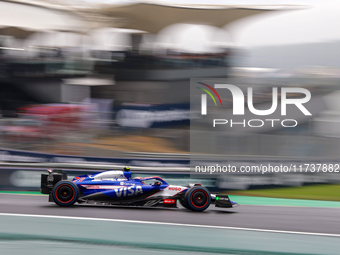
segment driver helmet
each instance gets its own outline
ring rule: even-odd
[[[158,186],[162,185],[161,184],[161,182],[157,181],[155,181],[153,185]]]
[[[124,171],[130,171],[130,167],[126,167],[125,166]]]

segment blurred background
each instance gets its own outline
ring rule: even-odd
[[[202,1],[193,3],[189,1],[147,2],[68,1],[52,1],[0,1],[0,134],[1,160],[5,162],[57,162],[61,163],[102,162],[116,165],[188,167],[190,162],[190,78],[225,78],[229,83],[244,88],[251,86],[254,90],[254,99],[259,108],[272,100],[271,93],[272,87],[293,86],[308,88],[321,102],[313,111],[312,118],[299,120],[298,127],[287,129],[279,128],[252,133],[233,134],[213,133],[203,130],[191,130],[191,134],[199,135],[210,141],[199,147],[191,148],[191,157],[199,153],[209,164],[217,158],[237,163],[262,162],[270,159],[276,162],[309,162],[316,159],[322,162],[332,162],[339,157],[340,139],[339,93],[340,71],[338,46],[340,38],[336,27],[340,5],[335,4],[329,5],[319,1],[272,1],[240,2]],[[312,179],[316,183],[335,182],[334,176]],[[231,98],[223,98],[226,103],[220,110],[231,109]],[[250,184],[233,187],[250,188]],[[303,185],[307,181],[299,181],[297,185]],[[222,184],[223,189],[232,187]],[[3,186],[8,182],[3,179]]]
[[[186,254],[198,252],[232,254],[338,254],[339,222],[337,214],[340,198],[339,172],[307,171],[304,164],[326,164],[326,168],[340,163],[340,33],[338,27],[340,20],[340,4],[334,1],[304,0],[238,0],[198,0],[135,1],[103,0],[0,0],[0,215],[0,248],[7,254],[41,254],[46,254],[55,248],[58,254],[71,251],[96,252],[100,245],[101,254],[108,254],[113,245],[117,254],[145,253],[165,251],[169,254]],[[121,168],[130,166],[134,176],[160,175],[170,184],[181,185],[199,182],[211,191],[231,194],[231,198],[243,205],[235,213],[210,209],[204,214],[193,216],[183,209],[177,211],[161,209],[152,213],[147,209],[116,208],[76,206],[67,210],[47,205],[47,197],[39,196],[40,176],[47,168],[64,169],[72,179],[76,175]],[[210,132],[203,127],[190,129],[190,78],[210,79],[222,78],[244,90],[248,87],[253,87],[255,108],[261,109],[272,101],[272,87],[300,87],[308,89],[319,103],[313,109],[311,117],[298,119],[299,126],[285,130],[278,125],[275,129],[232,133]],[[303,166],[303,173],[265,173],[190,175],[190,163],[198,159],[204,165],[258,166],[263,164]],[[87,221],[82,224],[69,223],[67,219],[55,219],[61,215],[120,219],[105,223]],[[33,214],[55,215],[50,219],[16,218],[5,213],[28,213]],[[219,111],[231,110],[233,98],[225,96]],[[145,220],[162,222],[143,227],[128,220]],[[272,229],[275,233],[244,232],[241,228]],[[200,146],[190,146],[190,135],[201,137]],[[182,224],[210,225],[197,231]],[[314,232],[308,238],[295,232]],[[223,226],[229,229],[215,230],[213,226]],[[45,229],[56,231],[50,237]],[[324,233],[323,238],[314,233]],[[183,225],[165,226],[173,223]],[[279,232],[294,231],[289,234]]]

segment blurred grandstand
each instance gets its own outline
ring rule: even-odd
[[[296,70],[286,71],[278,69],[234,66],[246,56],[246,51],[236,48],[228,38],[218,42],[211,40],[205,50],[198,50],[193,46],[185,49],[174,43],[161,41],[169,34],[164,34],[167,28],[175,24],[184,23],[209,26],[216,33],[225,33],[224,27],[238,19],[273,11],[292,8],[257,6],[186,6],[139,3],[127,5],[99,5],[80,3],[66,7],[57,1],[48,3],[44,1],[39,3],[14,1],[1,1],[0,36],[0,69],[1,147],[92,156],[113,156],[119,151],[164,152],[189,153],[189,78],[227,78],[231,83],[241,87],[254,86],[254,102],[261,105],[271,101],[271,87],[292,86],[307,87],[313,94],[324,95],[337,91],[338,80],[332,69],[301,68]],[[291,132],[277,130],[273,133],[249,134],[242,137],[223,138],[230,146],[219,152],[210,149],[211,153],[290,156],[291,147],[277,151],[266,141],[273,136],[278,142],[298,139],[307,140],[316,147],[325,142],[329,142],[325,136],[337,136],[337,122],[332,122],[333,128],[325,130],[323,121],[329,122],[329,112],[334,112],[334,106],[327,105],[314,113],[315,119],[303,123]],[[333,155],[331,151],[317,152],[312,149],[300,156],[318,156]],[[22,110],[35,108],[44,109],[44,113],[23,114]],[[58,112],[57,107],[65,109],[76,106],[81,110],[71,113]],[[19,19],[11,19],[10,14],[19,11],[27,13]],[[224,98],[226,108],[231,108],[231,98]],[[40,21],[47,14],[49,18],[43,25]],[[333,148],[339,146],[337,140],[332,140]],[[157,20],[149,14],[157,12]]]

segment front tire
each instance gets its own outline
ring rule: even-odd
[[[75,184],[71,181],[63,180],[61,181],[60,181],[53,187],[52,192],[52,197],[55,203],[60,206],[70,206],[74,204],[78,200],[79,196],[79,190],[76,184]]]
[[[205,188],[201,186],[191,187],[186,193],[185,196],[185,203],[187,204],[188,208],[194,211],[202,211],[206,210],[209,206],[211,202],[211,197],[209,191]]]

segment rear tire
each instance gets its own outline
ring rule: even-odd
[[[209,206],[211,202],[211,198],[210,193],[207,189],[201,186],[196,186],[191,188],[186,192],[184,200],[188,207],[188,209],[190,209],[194,211],[202,211],[206,210]]]
[[[60,181],[53,187],[52,192],[52,197],[55,203],[60,206],[70,206],[74,204],[78,200],[79,196],[79,190],[76,184],[75,184],[71,181],[63,180],[61,181]]]

